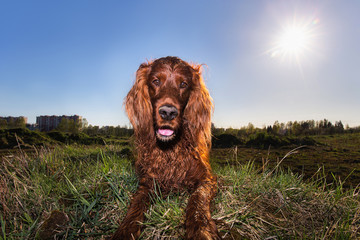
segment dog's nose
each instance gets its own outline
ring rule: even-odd
[[[159,113],[162,119],[170,121],[177,117],[178,113],[178,112],[177,108],[171,105],[164,105],[159,108]]]

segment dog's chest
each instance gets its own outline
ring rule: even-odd
[[[152,154],[146,157],[142,160],[141,169],[146,178],[154,180],[162,189],[169,190],[175,190],[190,187],[195,184],[191,181],[193,181],[191,177],[193,174],[197,162],[190,154],[185,155],[180,152],[162,151],[158,151],[157,154]]]

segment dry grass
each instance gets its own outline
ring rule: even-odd
[[[136,190],[137,181],[130,162],[123,153],[122,148],[113,146],[97,147],[68,146],[51,149],[42,148],[29,152],[21,151],[15,155],[2,157],[0,165],[0,215],[1,226],[0,239],[44,239],[44,226],[51,226],[51,221],[62,219],[63,226],[54,227],[53,231],[48,231],[52,238],[61,239],[105,239],[116,229],[118,220],[124,215],[132,193]],[[360,199],[359,188],[344,190],[340,181],[329,186],[326,182],[321,170],[309,181],[304,181],[302,177],[281,169],[279,164],[273,169],[266,164],[258,169],[251,163],[243,165],[213,166],[219,178],[219,190],[213,206],[213,216],[224,239],[360,239]],[[188,193],[174,193],[163,198],[159,193],[152,197],[153,204],[147,213],[147,220],[144,224],[142,239],[184,239],[184,210],[187,203]],[[270,163],[267,158],[263,163]]]

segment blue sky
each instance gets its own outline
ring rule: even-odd
[[[66,1],[15,0],[11,1],[0,1],[0,116],[27,116],[30,123],[34,123],[38,115],[82,115],[93,125],[129,125],[123,106],[123,100],[133,83],[138,66],[146,60],[166,56],[177,56],[185,60],[208,65],[204,72],[206,83],[214,100],[215,106],[213,121],[219,127],[241,127],[251,122],[258,126],[273,124],[277,120],[284,122],[298,120],[320,120],[326,118],[332,121],[341,120],[351,126],[360,126],[360,1],[355,0],[341,1],[330,0],[318,1],[267,0],[251,1],[220,1],[216,0],[202,1],[96,1],[88,0]],[[307,28],[307,41],[305,46],[288,55],[277,49],[279,40],[288,25],[301,25]]]

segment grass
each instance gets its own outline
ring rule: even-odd
[[[65,239],[104,239],[117,229],[118,221],[124,216],[132,194],[136,191],[138,182],[131,163],[128,158],[128,149],[120,146],[77,146],[71,145],[52,148],[40,148],[30,152],[22,152],[2,157],[0,171],[0,239],[44,239],[48,238]],[[304,180],[302,176],[281,168],[281,164],[272,163],[267,158],[259,168],[252,160],[244,164],[235,164],[231,156],[220,161],[214,157],[212,165],[218,177],[219,190],[213,205],[213,215],[223,239],[360,239],[360,188],[343,189],[343,182],[328,184],[323,171],[319,171],[308,180]],[[146,215],[147,219],[141,239],[184,239],[184,211],[189,197],[187,193],[174,193],[164,198],[159,192],[152,196],[152,204]]]
[[[360,142],[360,133],[354,133],[352,134],[344,134],[312,136],[316,143],[315,145],[307,146],[303,146],[297,153],[286,157],[282,162],[282,166],[286,168],[291,168],[293,172],[303,175],[306,179],[312,176],[321,168],[325,171],[328,182],[333,182],[332,172],[336,177],[338,181],[343,181],[343,186],[347,188],[356,187],[360,181],[360,154],[359,150]],[[220,149],[212,149],[212,157],[219,163],[224,165],[229,164],[236,165],[241,164],[245,164],[250,160],[254,161],[257,166],[261,168],[264,159],[273,159],[270,163],[271,167],[275,167],[277,159],[280,159],[293,149],[300,145],[293,145],[274,148],[273,146],[265,149],[247,147],[240,145],[235,154],[234,148]]]

